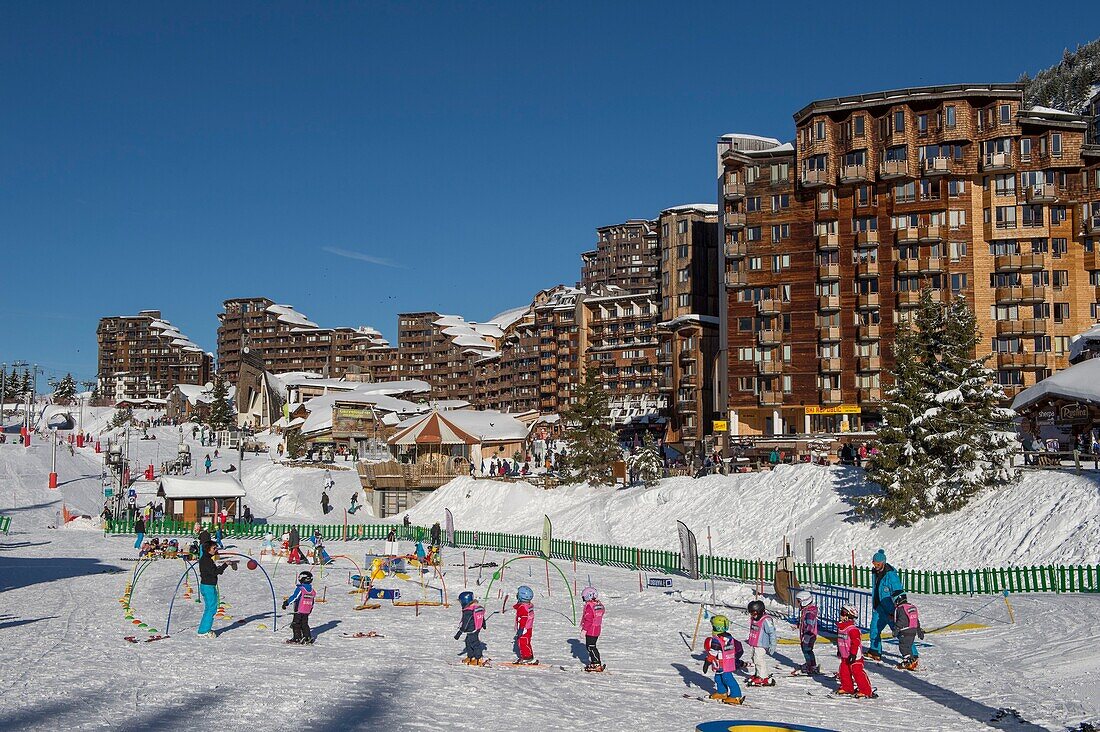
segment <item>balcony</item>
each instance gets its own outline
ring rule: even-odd
[[[758,395],[758,399],[761,406],[781,406],[783,403],[783,393],[780,391],[761,391]]]
[[[807,188],[812,188],[825,186],[833,184],[832,176],[825,170],[805,170],[802,175],[802,185]]]
[[[879,245],[879,236],[877,230],[875,231],[856,231],[856,247],[874,247]]]
[[[858,331],[859,339],[865,341],[879,340],[881,337],[881,332],[880,325],[876,324],[864,324],[859,326]]]
[[[728,258],[741,258],[747,256],[747,251],[748,247],[746,242],[737,241],[726,242],[725,249],[725,253]]]
[[[694,362],[696,359],[696,355],[694,351],[686,348],[679,353],[679,360],[681,364],[684,364]]]
[[[775,315],[781,313],[781,303],[779,300],[772,298],[766,298],[758,301],[756,304],[758,312],[763,315]]]
[[[898,308],[911,308],[919,305],[921,294],[919,291],[899,291],[897,294],[897,304]]]
[[[816,209],[820,218],[829,219],[835,219],[838,215],[838,202],[834,197],[824,201],[818,198],[816,202]]]
[[[726,200],[739,200],[744,198],[746,194],[746,187],[744,183],[726,183],[723,188],[723,193]]]
[[[1036,303],[1045,301],[1047,298],[1047,288],[1043,286],[1026,285],[1021,288],[1021,302],[1028,303]]]
[[[820,358],[820,370],[824,373],[840,373],[842,370],[841,358],[837,357]]]
[[[873,260],[867,260],[865,261],[858,261],[856,268],[856,275],[860,278],[869,278],[878,277],[880,273],[879,265],[877,261]]]
[[[919,273],[919,262],[915,259],[903,259],[895,261],[895,270],[898,275],[915,275]]]
[[[822,391],[822,402],[825,404],[839,404],[843,403],[843,395],[841,389],[827,389]]]
[[[909,176],[909,166],[907,160],[887,160],[881,162],[879,168],[879,177],[882,179],[895,179]]]
[[[993,153],[984,155],[982,169],[987,172],[1002,171],[1007,171],[1012,170],[1013,166],[1012,157],[1010,153]]]
[[[929,225],[923,225],[918,228],[919,237],[921,242],[937,242],[943,240],[943,227],[937,224],[931,224]]]
[[[757,340],[760,345],[779,345],[782,341],[782,331],[778,329],[764,329],[757,331]]]
[[[1094,251],[1088,251],[1086,249],[1083,253],[1083,265],[1085,270],[1090,271],[1100,270],[1100,247],[1096,247],[1094,242]]]
[[[819,328],[819,337],[820,341],[828,343],[833,342],[839,342],[842,340],[841,329],[839,326],[823,326]]]
[[[952,158],[944,157],[937,157],[933,158],[927,158],[922,161],[922,172],[924,176],[929,177],[943,175],[948,175],[952,173],[954,162]]]
[[[862,372],[876,372],[881,371],[882,367],[881,362],[881,357],[877,355],[872,355],[870,356],[862,356],[858,358],[857,369]]]
[[[773,376],[782,374],[783,368],[783,363],[781,360],[773,359],[769,359],[765,360],[757,361],[757,369],[759,374],[766,376]]]
[[[1051,354],[1043,353],[1003,353],[997,353],[997,362],[999,368],[1009,370],[1033,370],[1046,369],[1051,366]]]
[[[1045,335],[1047,330],[1046,320],[1041,319],[1025,319],[1009,321],[1005,320],[996,321],[996,331],[998,336],[1007,337],[1019,337],[1038,336]]]
[[[840,295],[823,295],[819,297],[819,309],[823,311],[836,311],[841,309]]]
[[[1100,218],[1095,217],[1087,218],[1083,221],[1083,232],[1089,235],[1100,234]]]
[[[742,212],[735,212],[727,211],[724,215],[724,224],[727,229],[735,230],[739,230],[744,228],[746,224],[746,214]]]
[[[920,239],[920,230],[916,227],[907,227],[894,230],[896,242],[900,244],[911,243],[917,243]]]
[[[840,279],[840,265],[836,263],[819,264],[818,271],[818,279],[824,281],[835,281]]]
[[[1022,298],[1022,287],[1016,287],[1009,286],[1005,287],[999,287],[995,288],[995,299],[998,304],[1016,304],[1020,302]]]
[[[880,298],[879,293],[863,293],[858,295],[858,300],[857,305],[860,310],[869,310],[878,309],[880,306]]]
[[[942,258],[928,258],[926,259],[922,259],[920,263],[920,272],[923,274],[932,274],[941,272],[945,269],[946,263]]]
[[[881,387],[867,387],[859,389],[859,399],[861,403],[874,403],[881,402],[883,397]]]
[[[1045,183],[1025,186],[1025,197],[1028,203],[1051,203],[1057,201],[1057,194],[1055,186],[1052,184]]]
[[[1045,265],[1045,255],[1041,253],[1033,253],[1020,255],[1020,269],[1023,271],[1036,271],[1044,269]]]
[[[817,237],[817,247],[819,251],[831,251],[839,249],[839,234],[835,233],[829,233],[819,234]]]
[[[1006,254],[1004,255],[996,255],[994,261],[995,271],[1000,272],[1020,271],[1022,264],[1022,260],[1021,255],[1015,254]]]
[[[725,281],[728,288],[741,288],[746,287],[748,282],[747,273],[743,271],[727,271]]]
[[[867,182],[871,181],[871,174],[869,168],[864,164],[859,165],[846,165],[841,168],[840,177],[841,184],[849,184]]]

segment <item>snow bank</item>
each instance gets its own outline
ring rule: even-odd
[[[923,569],[1050,563],[1095,563],[1100,560],[1100,476],[1076,475],[1061,471],[1027,471],[1019,484],[981,494],[960,512],[921,521],[910,527],[893,528],[857,519],[851,501],[868,490],[861,469],[796,465],[762,473],[666,479],[653,488],[608,489],[577,485],[544,490],[525,483],[506,483],[462,477],[446,484],[408,512],[413,521],[426,526],[442,518],[445,507],[453,511],[456,528],[502,531],[535,535],[541,534],[543,514],[550,515],[556,537],[651,548],[678,549],[675,521],[682,520],[698,535],[700,553],[706,553],[708,525],[711,531],[715,554],[743,558],[777,557],[785,537],[801,559],[805,538],[814,537],[817,561],[848,562],[854,549],[858,561],[865,565],[876,548],[883,547],[894,564]]]
[[[350,495],[362,487],[357,472],[353,469],[343,470],[333,469],[328,472],[335,485],[327,490],[332,510],[326,515],[322,513],[320,501],[325,479],[325,468],[297,467],[279,463],[262,463],[254,467],[246,466],[243,483],[248,495],[245,501],[256,517],[311,523],[326,523],[343,522],[344,509],[350,507]],[[364,504],[364,497],[360,491],[360,508],[348,521],[360,524],[374,519],[370,506]],[[350,462],[345,466],[336,463],[337,467],[350,467]]]

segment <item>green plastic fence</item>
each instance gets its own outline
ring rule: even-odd
[[[8,533],[11,523],[11,516],[0,516],[0,532]]]
[[[1034,592],[1100,592],[1100,565],[1035,565],[1037,566],[959,570],[898,570],[903,583],[909,592],[930,595],[955,595]],[[551,556],[556,559],[666,573],[680,572],[680,552],[555,539],[551,543]],[[426,527],[389,524],[344,525],[338,524],[260,524],[226,523],[223,533],[226,538],[260,538],[269,533],[278,538],[295,526],[304,541],[318,531],[325,541],[342,540],[346,529],[348,540],[384,540],[392,529],[401,540],[424,540],[430,535]],[[697,558],[700,575],[746,582],[772,582],[775,577],[775,562],[702,555]],[[870,590],[873,581],[870,567],[855,567],[843,564],[795,564],[795,575],[801,584],[834,585]],[[539,554],[541,537],[494,532],[454,531],[454,545],[460,548],[479,549],[526,554]],[[168,520],[147,522],[146,535],[193,536],[193,523]],[[134,534],[132,519],[107,521],[105,532],[111,534]],[[0,517],[0,530],[6,530],[11,517]],[[214,524],[204,524],[213,534]]]

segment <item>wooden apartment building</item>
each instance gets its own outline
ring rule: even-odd
[[[97,329],[98,357],[98,389],[103,396],[114,401],[130,401],[148,399],[165,399],[176,384],[204,385],[212,378],[212,357],[162,317],[159,310],[144,310],[133,316],[114,316],[101,318]]]

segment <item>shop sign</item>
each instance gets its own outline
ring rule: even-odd
[[[829,415],[852,414],[861,414],[861,409],[859,405],[848,405],[842,404],[837,406],[830,406],[826,407],[811,405],[805,407],[805,415]]]

